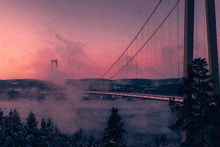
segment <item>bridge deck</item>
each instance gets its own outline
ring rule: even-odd
[[[137,93],[133,93],[117,92],[107,92],[91,91],[81,91],[79,92],[85,93],[98,94],[109,95],[124,96],[137,98],[150,99],[156,100],[169,101],[171,99],[172,99],[177,102],[183,102],[183,97],[173,96],[159,95],[147,94]]]

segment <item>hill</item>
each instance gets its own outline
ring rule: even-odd
[[[77,90],[81,90],[100,91],[107,91],[126,92],[132,92],[137,93],[135,92],[142,93],[158,94],[171,95],[176,95],[176,91],[178,87],[182,84],[182,79],[178,78],[175,78],[171,79],[121,79],[117,80],[99,79],[70,79],[66,81],[67,85],[69,85],[74,86]]]

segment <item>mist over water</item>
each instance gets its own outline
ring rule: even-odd
[[[180,136],[176,135],[176,133],[169,130],[168,127],[176,118],[171,114],[168,102],[130,98],[129,100],[119,97],[114,100],[110,100],[102,99],[100,95],[91,96],[78,93],[74,92],[74,88],[66,85],[65,92],[51,92],[45,95],[45,99],[41,100],[40,101],[32,97],[31,99],[24,96],[19,99],[13,100],[1,99],[0,107],[3,111],[4,115],[8,115],[10,109],[17,109],[21,117],[23,123],[26,123],[26,119],[31,111],[35,114],[40,126],[40,123],[43,117],[45,120],[52,119],[53,123],[59,128],[62,133],[72,134],[82,128],[88,136],[92,132],[96,138],[101,138],[105,128],[107,127],[107,123],[108,119],[111,114],[110,110],[114,107],[119,109],[119,114],[122,118],[122,122],[124,122],[124,127],[128,133],[125,135],[125,139],[129,144],[138,145],[136,144],[143,145],[147,143],[154,142],[156,136],[159,137],[162,133],[166,135],[169,140],[175,142],[180,141]],[[57,84],[64,86],[66,84],[61,81],[57,81],[56,85]]]

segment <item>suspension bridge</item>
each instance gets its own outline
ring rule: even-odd
[[[118,96],[127,97],[138,98],[145,99],[158,100],[165,101],[169,101],[171,100],[177,102],[183,102],[183,97],[174,96],[158,95],[148,94],[138,93],[134,93],[118,92],[108,92],[92,91],[81,91],[79,92],[92,94],[107,95]]]
[[[218,24],[218,16],[216,17],[217,12],[215,0],[205,0],[204,3],[203,9],[199,8],[201,4],[196,0],[185,0],[185,10],[181,13],[178,6],[184,1],[178,0],[173,4],[168,0],[168,4],[170,7],[169,13],[162,19],[160,21],[155,19],[154,15],[158,9],[162,9],[162,0],[160,0],[151,14],[127,47],[118,58],[102,76],[101,78],[111,79],[128,79],[144,77],[147,79],[155,79],[176,78],[187,77],[188,73],[187,69],[187,65],[192,63],[194,57],[208,58],[209,70],[215,81],[219,81],[218,57],[217,44],[216,20]],[[141,93],[121,93],[97,91],[81,91],[87,93],[113,95],[128,96],[132,97],[153,99],[160,100],[168,100],[173,96],[155,95],[149,95]],[[217,95],[219,92],[219,82],[215,82],[214,86],[214,90]],[[172,97],[177,101],[183,101],[183,97]],[[203,18],[199,17],[198,12],[200,15],[204,14]],[[184,30],[179,27],[184,25]],[[183,22],[180,18],[184,18],[184,24]],[[153,30],[148,28],[152,27],[153,24]],[[148,67],[144,67],[147,63]]]
[[[216,6],[215,0],[205,0],[201,9],[202,2],[197,0],[185,0],[169,1],[167,5],[164,4],[165,1],[160,0],[146,21],[125,49],[117,59],[100,78],[105,79],[131,79],[143,77],[146,79],[162,79],[188,77],[187,65],[192,63],[194,57],[200,57],[208,59],[209,69],[209,73],[216,82],[213,85],[215,94],[219,94],[219,78],[218,53],[217,40],[217,31],[216,21],[218,25],[218,16],[216,16],[218,10],[218,6]],[[181,102],[183,101],[183,97],[137,93],[92,91],[80,91],[86,93],[105,95],[126,96],[140,98],[169,101],[172,97],[176,101]],[[163,18],[159,19],[155,16],[158,9],[162,9],[166,6],[169,6],[170,10]],[[185,9],[183,11],[179,9],[179,5],[184,5]]]

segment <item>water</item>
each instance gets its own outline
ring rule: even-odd
[[[6,116],[11,109],[17,109],[20,115],[24,124],[28,115],[32,111],[34,112],[38,121],[40,122],[42,118],[47,119],[51,118],[53,122],[61,131],[61,132],[69,134],[74,133],[81,128],[88,134],[93,133],[96,138],[101,138],[105,128],[107,127],[107,123],[108,119],[111,114],[112,107],[118,108],[122,121],[125,125],[123,126],[128,133],[124,137],[128,145],[143,145],[150,144],[155,141],[156,135],[158,138],[162,134],[166,135],[169,141],[176,142],[180,141],[180,135],[176,135],[176,133],[168,129],[168,127],[171,123],[175,121],[175,116],[171,114],[170,109],[167,102],[154,100],[149,100],[137,99],[133,98],[129,100],[119,98],[115,100],[104,100],[98,95],[92,97],[88,97],[86,101],[80,94],[69,93],[65,95],[67,99],[61,100],[57,100],[53,94],[49,96],[43,101],[39,101],[27,99],[13,100],[14,101],[1,100],[0,107],[3,111]]]

